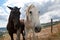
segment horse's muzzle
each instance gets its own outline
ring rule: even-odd
[[[35,27],[35,32],[38,33],[41,31],[41,27]]]

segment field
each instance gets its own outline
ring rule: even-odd
[[[43,28],[40,33],[35,33],[36,35],[35,36],[35,40],[60,40],[60,23],[58,24],[53,26],[53,33],[51,33],[51,27]],[[0,36],[0,40],[10,40],[10,35],[9,37],[8,33],[4,34],[1,38]],[[33,34],[31,33],[29,33],[27,37],[27,40],[33,40]],[[14,39],[16,40],[15,37],[16,39],[16,35],[14,33]],[[21,35],[21,40],[22,40],[22,36]]]

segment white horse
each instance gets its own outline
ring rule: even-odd
[[[34,34],[34,31],[37,33],[41,31],[41,29],[39,17],[39,11],[37,7],[33,4],[32,4],[28,6],[26,10],[26,17],[25,26],[25,30],[26,36],[24,37],[27,37],[27,35],[30,29],[32,29],[32,30]]]

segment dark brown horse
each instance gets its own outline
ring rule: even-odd
[[[11,40],[14,40],[13,35],[15,32],[17,35],[17,39],[15,40],[20,40],[20,33],[22,33],[23,39],[24,40],[25,40],[24,35],[24,31],[23,33],[24,29],[25,25],[24,26],[24,21],[22,20],[20,20],[20,14],[21,14],[19,10],[21,9],[17,7],[12,7],[14,8],[7,6],[11,11],[9,17],[7,27],[8,32],[11,38]]]

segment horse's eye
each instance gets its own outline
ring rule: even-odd
[[[40,13],[40,11],[37,12]]]
[[[30,11],[30,14],[32,14],[32,11]]]

